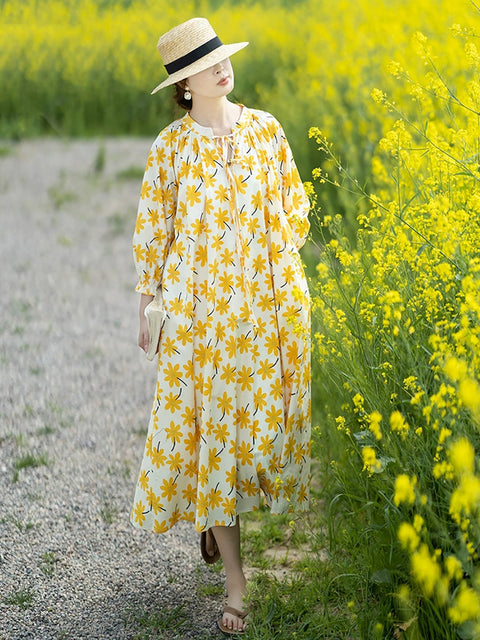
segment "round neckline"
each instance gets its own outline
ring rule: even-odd
[[[244,127],[246,123],[246,116],[247,108],[243,104],[237,103],[241,108],[241,112],[237,121],[233,124],[232,131],[228,134],[217,135],[213,133],[213,129],[202,125],[192,118],[189,112],[185,113],[184,119],[191,128],[201,135],[213,138],[224,138],[233,136],[235,132]]]

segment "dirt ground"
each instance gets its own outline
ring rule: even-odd
[[[202,563],[197,536],[192,526],[182,522],[164,536],[135,532],[128,519],[155,383],[155,367],[136,346],[138,294],[134,293],[136,280],[131,253],[131,241],[143,169],[151,140],[137,139],[70,141],[44,139],[0,144],[0,256],[2,272],[0,286],[0,636],[2,640],[178,638],[217,639],[215,620],[221,608],[223,576]],[[154,617],[162,631],[155,635],[150,630]]]

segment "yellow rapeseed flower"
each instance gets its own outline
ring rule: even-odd
[[[398,411],[394,411],[390,416],[390,426],[392,431],[399,433],[400,437],[404,439],[408,436],[409,426],[405,420],[402,414]]]
[[[469,474],[465,474],[461,477],[459,485],[451,494],[449,512],[457,523],[460,523],[462,519],[462,514],[468,516],[477,511],[480,504],[480,479],[473,475]]]
[[[464,405],[471,410],[476,416],[480,416],[480,385],[473,379],[468,378],[461,381],[459,385],[459,395]]]
[[[441,585],[441,570],[439,565],[435,558],[430,555],[427,545],[422,544],[419,549],[412,554],[411,559],[411,567],[413,576],[421,587],[425,596],[429,598],[433,596],[437,587]]]
[[[475,451],[470,441],[465,436],[450,445],[448,453],[450,461],[457,476],[460,476],[466,473],[472,474],[474,471]]]
[[[455,599],[453,606],[449,608],[448,612],[451,620],[458,625],[468,621],[477,621],[480,616],[480,601],[478,593],[464,583],[463,581]]]
[[[447,575],[450,580],[455,580],[457,581],[461,579],[463,575],[463,570],[462,565],[460,561],[455,555],[450,555],[445,558],[444,563]]]
[[[415,488],[417,481],[416,475],[411,478],[405,474],[399,474],[395,480],[395,491],[393,500],[395,505],[399,506],[401,503],[412,504],[415,502]]]
[[[410,552],[415,551],[418,547],[420,543],[420,538],[416,530],[411,524],[406,522],[402,522],[399,527],[397,534],[399,542],[404,549]]]
[[[382,467],[381,462],[377,460],[375,450],[371,447],[367,446],[362,448],[362,452],[363,464],[364,462],[363,470],[367,470],[369,474],[381,471]]]
[[[376,439],[379,440],[382,438],[382,433],[380,427],[380,423],[382,419],[382,415],[377,411],[373,411],[369,416],[369,430],[374,434]]]
[[[467,366],[466,362],[457,358],[452,356],[453,357],[449,357],[445,363],[444,370],[446,375],[453,381],[458,381],[464,378],[467,374]]]

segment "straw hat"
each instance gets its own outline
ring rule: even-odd
[[[174,84],[210,67],[224,60],[248,45],[248,41],[228,45],[224,45],[218,37],[206,18],[194,18],[177,26],[160,37],[157,48],[162,58],[169,77],[155,88],[151,93],[155,93],[164,87]]]

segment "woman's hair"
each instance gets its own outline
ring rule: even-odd
[[[174,93],[173,98],[176,104],[180,107],[188,111],[192,109],[192,100],[186,100],[184,97],[185,90],[184,86],[185,81],[180,81],[182,82],[174,84]]]

